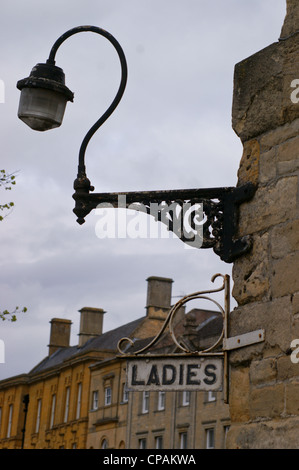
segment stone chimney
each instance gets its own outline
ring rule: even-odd
[[[50,335],[50,341],[48,346],[49,348],[49,356],[53,354],[57,349],[69,347],[71,327],[72,321],[65,319],[53,318],[50,322],[51,326]]]
[[[169,310],[171,306],[171,298],[172,286],[173,280],[169,278],[165,278],[161,277],[152,276],[147,279],[148,284],[147,291],[147,303],[146,301],[147,316],[150,318],[165,317],[165,315]]]
[[[81,315],[80,320],[79,347],[83,346],[89,339],[94,338],[101,335],[103,330],[103,319],[104,313],[106,313],[103,309],[87,307],[85,307],[78,311]]]

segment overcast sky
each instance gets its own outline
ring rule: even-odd
[[[19,315],[17,323],[0,322],[0,337],[5,343],[5,364],[0,364],[0,379],[27,372],[48,354],[50,319],[57,317],[73,320],[71,344],[78,344],[79,309],[85,306],[105,308],[104,331],[145,315],[146,278],[153,275],[173,278],[173,303],[182,295],[213,287],[209,281],[215,273],[231,274],[231,265],[220,261],[212,250],[187,249],[177,238],[141,239],[99,239],[95,229],[100,216],[95,212],[89,214],[84,225],[79,226],[73,213],[73,182],[76,176],[79,147],[87,131],[109,105],[117,90],[120,78],[120,67],[116,51],[105,38],[91,33],[78,34],[67,40],[60,48],[56,56],[56,65],[62,67],[66,75],[66,84],[75,94],[74,103],[68,103],[63,124],[60,128],[43,133],[33,131],[17,118],[19,91],[16,87],[17,80],[27,77],[35,63],[45,62],[56,39],[67,30],[78,25],[92,24],[107,30],[122,44],[127,60],[129,72],[127,88],[120,104],[112,116],[91,140],[86,153],[87,174],[96,192],[200,188],[236,185],[242,146],[231,126],[231,113],[234,65],[238,62],[278,40],[285,15],[285,0],[87,0],[42,2],[37,0],[1,0],[1,78],[5,85],[5,102],[0,104],[2,150],[0,167],[9,172],[17,172],[17,184],[11,192],[0,190],[0,202],[14,201],[15,209],[0,225],[0,309],[13,309],[16,305],[28,307],[28,313]]]

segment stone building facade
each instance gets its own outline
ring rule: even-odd
[[[101,332],[102,318],[104,311],[100,309],[83,308],[81,312],[81,318],[87,319],[91,330],[80,331],[79,346],[69,346],[70,331],[71,321],[63,319],[52,319],[50,336],[49,355],[28,373],[0,381],[0,404],[1,412],[0,435],[0,448],[79,448],[85,445],[86,440],[90,374],[89,365],[100,357],[99,352],[89,343],[82,340],[84,336],[90,340],[97,339]],[[28,408],[25,413],[24,399],[29,401]],[[104,353],[107,357],[112,352],[108,350]]]
[[[287,0],[287,13],[279,41],[271,45],[236,65],[235,69],[233,107],[233,128],[242,141],[244,150],[238,174],[238,185],[253,182],[257,189],[253,199],[240,207],[239,234],[253,236],[253,247],[252,252],[235,261],[233,269],[233,294],[239,305],[231,314],[230,335],[246,333],[261,328],[265,330],[265,341],[230,353],[230,408],[232,423],[228,436],[227,444],[229,448],[299,448],[299,402],[298,398],[299,382],[299,364],[292,362],[292,341],[299,337],[299,206],[298,202],[299,140],[299,6],[298,0]]]
[[[118,341],[125,336],[137,342],[148,342],[159,332],[171,305],[171,293],[172,279],[151,276],[147,281],[146,315],[103,334],[103,319],[105,312],[101,309],[86,307],[80,310],[80,329],[78,346],[69,346],[71,322],[65,319],[53,319],[51,323],[49,355],[28,373],[0,381],[0,448],[49,449],[95,449],[108,448],[115,449],[128,448],[135,449],[140,447],[153,448],[223,448],[229,423],[229,406],[223,402],[222,393],[210,394],[196,391],[189,394],[174,392],[145,394],[126,391],[126,363],[117,350]],[[215,311],[197,311],[201,318],[215,318]],[[220,329],[215,321],[216,331]],[[209,335],[213,337],[213,327]]]
[[[224,403],[223,392],[185,391],[163,391],[163,386],[161,390],[141,391],[127,391],[126,386],[126,360],[119,355],[117,357],[96,363],[91,368],[90,400],[92,404],[90,408],[87,443],[87,448],[174,449],[185,449],[225,448],[226,434],[230,425],[229,408],[228,404]],[[186,313],[183,308],[179,314],[178,326],[183,329],[183,334],[189,335],[190,331],[187,325],[192,326],[206,325],[197,332],[197,337],[205,347],[215,343],[215,339],[219,337],[223,327],[222,317],[216,312],[204,310],[193,309]],[[148,279],[147,316],[165,319],[170,307],[171,295],[171,281],[153,277]],[[160,354],[165,355],[177,349],[168,333],[161,340],[162,344],[150,349],[151,354]],[[134,341],[136,349],[150,343],[152,339],[147,337],[146,341]],[[107,404],[107,389],[109,400]]]

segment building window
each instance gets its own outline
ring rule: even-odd
[[[146,449],[146,438],[141,438],[140,440],[139,438],[138,445],[139,449]]]
[[[181,432],[179,436],[180,444],[180,449],[187,449],[187,432],[183,432],[182,433]]]
[[[12,403],[9,407],[9,415],[8,419],[7,436],[5,437],[10,438],[11,436],[12,419],[13,411],[13,406]]]
[[[165,391],[159,391],[158,394],[158,410],[164,410],[165,408]]]
[[[216,392],[212,391],[209,391],[208,393],[208,397],[207,401],[210,402],[216,401]]]
[[[40,422],[41,408],[42,400],[40,399],[38,399],[37,404],[37,414],[36,418],[35,433],[38,433],[39,431]]]
[[[50,422],[50,428],[52,428],[54,424],[55,411],[56,405],[56,394],[52,395],[51,409]]]
[[[127,384],[125,383],[123,384],[123,388],[122,399],[123,403],[127,403],[128,401],[129,396],[129,392],[127,386]]]
[[[98,408],[98,391],[93,391],[92,394],[92,410],[97,410]]]
[[[64,422],[65,424],[68,420],[69,411],[70,393],[70,387],[67,387],[66,390],[65,403],[64,418]]]
[[[77,400],[76,415],[76,419],[78,419],[80,418],[81,406],[82,388],[82,383],[79,383],[78,385],[77,396]]]
[[[214,449],[215,447],[215,433],[214,428],[209,428],[211,429],[206,429],[206,449]]]
[[[155,449],[163,449],[163,437],[161,436],[156,436],[155,439]]]
[[[107,449],[108,447],[108,441],[105,439],[104,438],[101,445],[101,449]]]
[[[104,402],[105,406],[111,405],[112,401],[112,390],[110,386],[106,387],[105,386]]]
[[[142,413],[148,413],[149,411],[149,391],[144,391],[142,395]]]
[[[190,391],[183,391],[182,396],[182,406],[188,406],[190,403]]]
[[[230,426],[229,425],[225,425],[224,428],[224,449],[226,446],[226,441],[228,432],[230,428]]]

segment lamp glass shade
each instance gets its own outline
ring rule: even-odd
[[[46,131],[60,126],[62,122],[66,106],[67,99],[62,93],[48,89],[42,88],[36,88],[25,87],[21,91],[18,113],[18,117],[31,128],[38,131]]]

